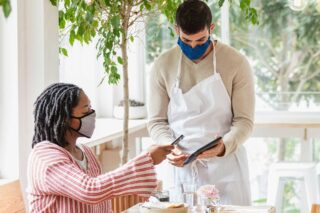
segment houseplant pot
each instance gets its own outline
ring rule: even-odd
[[[129,119],[141,119],[146,118],[147,114],[147,112],[146,107],[144,103],[129,99]],[[119,119],[123,119],[124,114],[124,110],[123,101],[121,101],[119,105],[115,106],[114,105],[113,113],[114,117]]]

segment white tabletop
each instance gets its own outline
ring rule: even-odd
[[[270,206],[237,206],[227,205],[223,207],[224,209],[223,213],[275,213],[275,208]],[[140,213],[139,208],[141,204],[142,203],[139,203],[134,206],[121,213]],[[188,210],[188,212],[192,213],[193,211]]]

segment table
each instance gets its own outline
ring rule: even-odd
[[[229,206],[224,206],[224,213],[275,213],[275,211],[274,207],[268,206],[235,206],[227,205]],[[134,206],[121,213],[140,213],[139,210],[141,203],[139,203]],[[192,213],[191,211],[190,213]]]

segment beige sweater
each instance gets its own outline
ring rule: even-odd
[[[252,71],[248,62],[244,56],[234,49],[218,41],[216,45],[216,51],[217,71],[220,75],[231,99],[233,116],[232,125],[229,132],[222,137],[226,148],[225,155],[232,153],[237,149],[238,145],[242,144],[250,135],[253,127],[254,109],[255,97],[253,76]],[[176,80],[178,64],[181,51],[180,47],[176,46],[161,55],[154,63],[150,75],[148,105],[148,114],[149,118],[148,125],[148,129],[151,137],[156,143],[167,144],[173,141],[172,131],[169,126],[167,114],[168,104],[170,100],[170,92]],[[213,50],[211,53],[203,59],[200,63],[196,64],[183,55],[181,69],[182,69],[181,76],[180,87],[184,93],[190,89],[199,82],[213,74]]]

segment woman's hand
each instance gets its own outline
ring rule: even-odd
[[[167,158],[170,164],[171,164],[178,167],[183,167],[183,163],[189,155],[185,154],[182,154],[181,150],[176,147],[175,148],[172,152],[172,153],[167,156]]]
[[[219,143],[217,145],[210,149],[206,151],[205,151],[197,157],[197,159],[210,158],[218,156],[220,157],[224,155],[225,151],[225,147],[223,142],[222,139],[221,139]]]
[[[165,160],[167,155],[174,149],[174,146],[172,145],[153,145],[148,148],[148,152],[149,152],[152,159],[154,163],[154,165],[160,164],[163,160]]]

